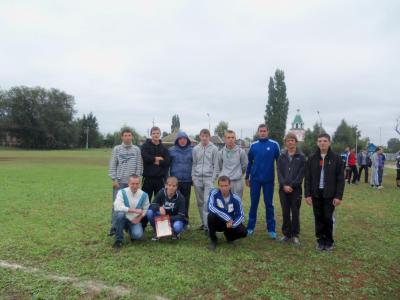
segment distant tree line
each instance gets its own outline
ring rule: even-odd
[[[57,89],[47,89],[40,87],[31,87],[19,86],[4,90],[0,90],[0,139],[4,139],[7,135],[16,138],[19,142],[18,146],[23,148],[36,149],[61,149],[82,148],[86,147],[87,141],[90,148],[107,147],[111,147],[121,142],[120,137],[120,132],[110,133],[104,136],[100,133],[97,118],[91,113],[84,115],[80,118],[76,118],[75,101],[73,96]],[[139,135],[134,129],[134,142],[139,143]]]

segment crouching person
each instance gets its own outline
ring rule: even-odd
[[[155,217],[158,216],[169,215],[171,219],[171,223],[172,229],[173,234],[172,239],[180,239],[180,233],[184,230],[187,223],[186,217],[185,200],[182,194],[178,190],[178,181],[176,177],[170,176],[172,177],[168,177],[164,188],[159,191],[156,195],[147,213],[147,217],[154,230],[155,231]],[[151,239],[154,241],[158,241],[158,238],[155,232],[154,237]]]
[[[218,186],[219,188],[211,190],[208,202],[208,207],[209,211],[208,218],[208,225],[211,242],[209,246],[209,250],[213,251],[216,249],[218,238],[217,240],[216,232],[224,232],[224,234],[228,243],[232,243],[237,239],[247,237],[247,228],[243,225],[244,215],[243,208],[240,197],[231,192],[230,181],[229,177],[225,176],[221,176],[218,180]]]
[[[136,175],[131,175],[128,180],[128,187],[120,190],[117,194],[114,202],[115,222],[116,227],[114,248],[119,249],[122,245],[124,229],[127,230],[132,241],[141,239],[143,235],[143,230],[142,221],[144,221],[149,205],[148,195],[140,189],[140,178]]]

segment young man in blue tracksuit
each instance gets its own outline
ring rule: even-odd
[[[257,211],[262,187],[263,190],[264,200],[266,211],[266,219],[267,231],[272,239],[276,239],[273,199],[275,171],[275,163],[278,159],[280,154],[280,148],[277,142],[268,138],[269,132],[267,125],[261,124],[258,128],[258,134],[259,140],[253,143],[250,148],[248,155],[248,164],[246,172],[246,185],[250,187],[251,204],[250,208],[247,234],[252,236],[256,224],[257,216]]]
[[[209,250],[213,251],[216,249],[218,238],[217,240],[216,232],[224,232],[227,242],[231,244],[237,239],[243,238],[247,236],[246,228],[243,223],[244,217],[243,207],[239,196],[231,192],[230,179],[226,176],[221,176],[218,180],[218,189],[212,189],[209,196],[208,203],[208,210],[209,212],[207,218],[208,222],[209,234],[211,242],[209,246]]]

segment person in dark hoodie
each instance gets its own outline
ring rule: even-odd
[[[315,229],[317,241],[316,250],[320,251],[323,250],[332,251],[334,246],[333,233],[333,214],[336,206],[341,204],[343,195],[345,182],[343,168],[343,163],[340,156],[334,153],[330,148],[331,140],[329,134],[323,133],[318,136],[317,143],[318,149],[308,160],[306,166],[304,185],[304,194],[306,203],[313,207],[315,222]]]
[[[191,142],[189,138],[185,132],[179,131],[176,138],[174,146],[169,149],[170,159],[170,176],[175,176],[178,180],[178,189],[185,199],[186,216],[187,220],[189,217],[188,213],[189,209],[191,192],[192,180],[191,174],[192,170],[192,149]]]
[[[186,213],[185,204],[185,200],[181,193],[178,190],[178,181],[176,177],[171,176],[167,178],[165,187],[158,192],[155,198],[147,212],[147,217],[150,223],[155,230],[155,222],[154,217],[162,215],[169,215],[171,218],[171,223],[173,234],[173,239],[179,239],[181,233],[184,229],[187,222],[185,215]],[[158,241],[158,237],[154,233],[153,241]]]
[[[148,194],[150,202],[154,193],[155,196],[164,186],[165,179],[166,179],[170,163],[170,158],[168,150],[164,147],[160,139],[161,132],[160,128],[156,127],[152,127],[150,132],[151,138],[147,140],[142,146],[141,151],[143,162],[143,184],[142,189]]]
[[[284,140],[286,148],[281,154],[278,159],[277,170],[279,185],[279,194],[282,210],[283,223],[282,224],[282,230],[283,236],[280,240],[284,242],[291,240],[295,245],[299,245],[300,243],[299,239],[300,227],[299,215],[302,197],[302,182],[304,177],[305,161],[305,157],[299,150],[297,147],[297,139],[296,135],[292,133],[288,133]]]

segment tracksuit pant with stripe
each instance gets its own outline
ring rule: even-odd
[[[275,232],[275,223],[276,225],[274,214],[273,198],[274,188],[274,183],[272,182],[267,183],[263,182],[259,182],[255,180],[251,180],[250,192],[251,200],[251,204],[249,213],[248,228],[250,230],[254,230],[256,224],[257,218],[257,213],[259,201],[260,200],[261,188],[263,189],[264,202],[265,206],[265,216],[267,228],[267,232]]]

